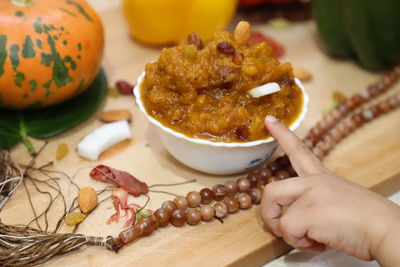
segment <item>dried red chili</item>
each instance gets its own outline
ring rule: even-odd
[[[146,183],[140,181],[129,173],[122,171],[103,165],[99,165],[92,169],[89,175],[92,178],[99,181],[112,183],[124,189],[134,196],[136,197],[142,194],[146,194],[148,191],[148,187]]]

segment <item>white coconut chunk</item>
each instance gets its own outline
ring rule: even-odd
[[[264,96],[270,94],[275,93],[281,90],[281,89],[278,83],[272,82],[273,83],[268,83],[252,89],[248,91],[249,94],[256,98]]]
[[[97,160],[102,152],[115,144],[132,137],[129,125],[127,121],[118,121],[116,122],[108,123],[94,130],[83,138],[80,142],[77,147],[78,151],[78,155],[91,160]]]

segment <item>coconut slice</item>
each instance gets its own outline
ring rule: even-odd
[[[77,147],[78,151],[78,155],[91,160],[97,160],[102,152],[115,144],[127,139],[131,139],[131,133],[129,125],[127,121],[116,121],[118,122],[109,123],[98,128],[93,131],[84,137],[78,145]]]
[[[270,94],[275,93],[281,90],[281,89],[278,83],[272,82],[273,83],[268,83],[252,89],[248,91],[249,94],[256,98],[264,96]]]

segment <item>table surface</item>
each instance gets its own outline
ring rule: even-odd
[[[209,266],[236,265],[255,266],[275,258],[291,248],[262,229],[258,206],[230,216],[222,224],[217,221],[201,224],[195,227],[188,226],[177,228],[169,226],[158,231],[149,237],[143,238],[129,245],[116,255],[102,248],[90,248],[51,260],[47,265],[76,265],[87,266],[98,265],[117,266],[136,265],[145,266],[153,264],[161,265],[205,265]],[[55,163],[55,168],[69,174],[79,186],[91,186],[100,190],[106,185],[88,178],[89,169],[100,163],[128,171],[149,184],[172,182],[181,182],[196,178],[195,183],[168,188],[168,191],[181,194],[215,184],[236,176],[216,177],[197,172],[180,164],[164,150],[154,130],[137,108],[132,97],[122,96],[115,98],[108,97],[101,110],[124,108],[131,109],[133,116],[132,129],[133,139],[106,153],[96,162],[91,162],[78,157],[74,150],[81,137],[102,124],[94,117],[74,129],[51,140],[36,162],[38,166],[54,159],[56,146],[64,141],[71,149],[67,157]],[[328,57],[321,51],[317,41],[315,27],[312,22],[296,24],[285,30],[272,29],[265,25],[255,27],[282,42],[287,50],[282,60],[307,69],[313,73],[313,80],[304,84],[310,96],[309,114],[297,132],[301,136],[320,118],[324,107],[329,104],[332,92],[337,90],[349,95],[365,87],[380,76],[361,69],[354,62],[334,60]],[[324,161],[329,169],[355,182],[385,195],[400,189],[400,167],[398,163],[400,156],[400,124],[399,109],[363,127],[341,143]],[[159,54],[160,48],[147,47],[137,43],[129,36],[120,11],[118,1],[108,1],[105,6],[98,4],[106,1],[92,0],[99,12],[104,24],[106,36],[106,48],[103,65],[111,85],[118,79],[125,79],[134,83],[146,63],[155,60]],[[123,221],[108,226],[105,221],[113,212],[111,200],[108,200],[80,225],[79,233],[99,236],[116,235],[122,230]],[[5,223],[26,223],[33,217],[24,190],[19,189],[1,213],[1,220]],[[150,208],[155,209],[171,196],[151,193]],[[17,146],[12,152],[14,158],[21,162],[27,162],[30,158],[22,146]],[[61,184],[70,202],[76,194],[68,181],[62,180]],[[46,198],[38,194],[33,194],[33,202],[38,203],[46,203]],[[50,212],[50,222],[54,222],[60,215],[58,210]],[[130,197],[129,202],[144,203],[145,197],[135,198]],[[34,145],[39,148],[44,141],[34,140]],[[68,232],[72,229],[65,225],[61,231]],[[400,90],[398,84],[394,90]],[[33,193],[32,186],[27,185]]]

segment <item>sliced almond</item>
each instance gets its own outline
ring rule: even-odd
[[[250,24],[246,21],[240,21],[237,25],[234,31],[234,38],[237,43],[241,45],[247,45],[249,41],[251,33],[251,28]]]
[[[130,111],[125,109],[120,109],[122,110],[110,110],[101,112],[98,116],[99,119],[104,122],[112,122],[124,120],[130,121],[131,119],[131,115]]]
[[[308,71],[302,68],[296,67],[294,67],[293,70],[294,76],[298,78],[302,81],[307,81],[311,79],[312,78],[312,74]]]
[[[281,89],[278,83],[272,82],[273,83],[268,83],[252,89],[248,91],[249,94],[256,98],[260,97],[277,92],[281,90]]]

